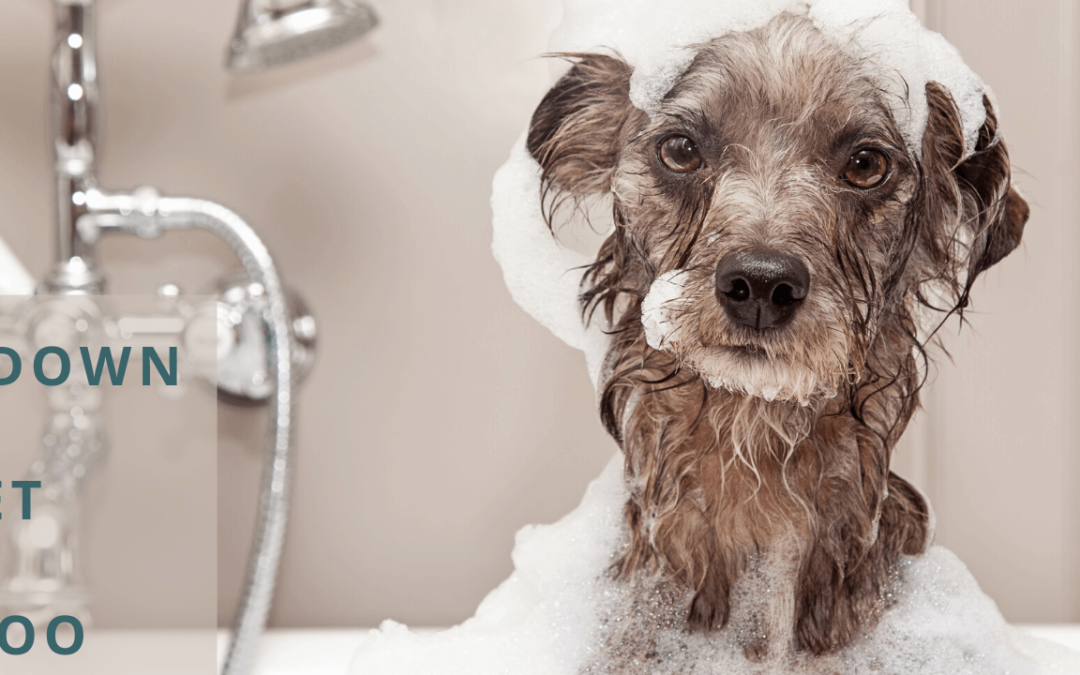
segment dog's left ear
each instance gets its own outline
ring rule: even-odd
[[[984,96],[986,119],[979,132],[973,155],[964,159],[964,137],[959,113],[949,92],[937,83],[931,82],[925,85],[929,114],[923,140],[923,165],[927,173],[930,220],[939,223],[958,218],[971,242],[967,263],[966,287],[970,288],[975,277],[1002,259],[1018,246],[1029,214],[1028,204],[1011,185],[1011,167],[1006,146],[997,133],[997,119],[989,99]],[[940,254],[950,256],[951,236],[949,232]]]
[[[631,67],[624,61],[615,57],[597,54],[566,54],[575,64],[549,91],[534,112],[527,137],[527,149],[542,167],[545,190],[553,188],[565,194],[577,197],[608,191],[620,150],[623,130],[636,111],[629,98]]]

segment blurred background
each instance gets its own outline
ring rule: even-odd
[[[460,623],[510,571],[514,531],[530,522],[552,522],[572,509],[616,448],[600,428],[583,359],[513,305],[490,251],[490,181],[557,71],[540,56],[561,13],[557,2],[371,0],[382,24],[362,41],[305,62],[258,74],[228,75],[221,66],[238,8],[233,0],[99,0],[98,51],[104,113],[99,182],[115,190],[150,184],[169,194],[189,194],[221,201],[247,218],[269,245],[287,282],[302,293],[320,323],[319,362],[299,393],[298,463],[290,528],[271,627],[372,626],[387,617],[422,627]],[[970,66],[995,88],[1019,186],[1033,208],[1023,246],[978,282],[968,326],[946,339],[952,358],[940,355],[920,422],[905,437],[895,468],[927,492],[936,511],[939,542],[957,553],[1011,622],[1080,622],[1080,400],[1078,382],[1080,215],[1080,5],[1074,0],[920,0],[915,11],[956,45]],[[52,33],[51,2],[7,0],[0,9],[0,234],[37,278],[53,263],[52,177],[46,125],[47,65]],[[229,624],[241,585],[254,522],[266,411],[221,405],[218,411],[218,618]],[[112,293],[143,294],[168,281],[198,293],[237,265],[224,245],[200,233],[171,233],[155,241],[106,240],[99,259]],[[143,461],[169,461],[166,449],[142,447]],[[110,546],[99,537],[132,535],[114,527],[100,532],[93,550]]]

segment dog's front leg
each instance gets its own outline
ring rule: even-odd
[[[902,555],[917,555],[925,550],[929,533],[928,504],[910,484],[886,469],[888,453],[879,437],[869,433],[854,420],[847,419],[848,433],[836,435],[850,439],[844,447],[818,448],[819,452],[851,455],[857,451],[858,463],[825,478],[816,496],[818,527],[803,564],[796,595],[796,636],[798,649],[814,654],[830,653],[849,645],[858,635],[871,631],[888,603],[888,590],[896,581],[896,571]],[[829,423],[844,424],[844,418],[833,418]]]

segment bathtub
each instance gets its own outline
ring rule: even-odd
[[[359,629],[311,629],[307,630],[271,630],[264,636],[254,675],[345,675],[353,653],[367,631]],[[1080,652],[1080,624],[1026,625],[1021,627],[1035,636],[1062,644]],[[218,652],[219,662],[224,659],[227,635],[219,633]]]
[[[40,636],[32,650],[21,656],[0,655],[0,675],[55,675],[64,671],[83,675],[212,675],[215,644],[218,665],[224,660],[228,637],[227,632],[150,630],[97,630],[87,632],[82,647],[77,654],[66,657],[49,653],[44,634]],[[367,629],[306,629],[302,630],[271,630],[263,637],[254,675],[345,675],[354,652],[366,633]],[[1031,625],[1022,627],[1030,633],[1080,651],[1080,624],[1070,625]]]

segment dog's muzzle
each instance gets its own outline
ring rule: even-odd
[[[782,326],[789,322],[806,296],[809,288],[810,276],[805,264],[796,257],[771,251],[742,251],[725,254],[716,267],[715,282],[718,299],[731,320],[759,331]]]

